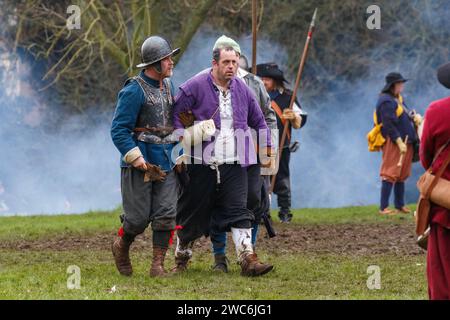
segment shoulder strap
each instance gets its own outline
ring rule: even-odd
[[[433,159],[432,163],[431,163],[430,167],[432,167],[432,166],[438,157],[448,146],[449,144],[450,146],[450,139],[449,139],[446,144],[443,145],[438,151]]]
[[[284,127],[286,123],[286,119],[283,119],[282,115],[282,111],[280,107],[276,102],[277,101],[272,100],[271,103],[271,105],[276,114],[279,117]],[[289,130],[287,133],[287,136],[289,140],[291,139]]]
[[[434,188],[437,184],[443,173],[450,163],[450,152],[449,152],[443,164],[439,169],[434,178],[430,186],[425,195],[425,199],[429,199]],[[450,139],[444,146],[440,148],[440,149],[433,160],[432,164],[434,163],[437,158],[446,147],[450,144]],[[430,171],[432,166],[431,164],[430,169]]]
[[[219,105],[211,116],[210,119],[213,119],[217,113],[220,109],[220,105]]]
[[[171,82],[169,78],[165,78],[164,80],[163,78],[163,82],[166,88],[166,90],[168,97],[169,104],[173,104],[172,92],[171,87]]]
[[[277,103],[273,100],[271,101],[271,105],[273,109],[277,115],[280,119],[283,124],[284,125],[286,121],[286,120],[282,118],[282,113],[281,109]]]

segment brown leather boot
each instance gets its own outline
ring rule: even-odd
[[[114,258],[116,266],[120,274],[127,276],[131,276],[133,271],[132,272],[132,267],[129,256],[129,249],[132,242],[127,242],[123,240],[123,238],[119,237],[112,243],[112,251]]]
[[[244,276],[254,277],[263,275],[269,272],[273,269],[273,266],[268,264],[261,263],[258,259],[256,253],[251,253],[253,254],[248,254],[242,261],[240,264],[242,270],[241,271],[241,275]]]
[[[216,271],[221,272],[228,273],[228,258],[223,254],[215,254],[214,256],[215,262],[213,266],[213,270]]]
[[[153,277],[160,277],[165,276],[169,273],[164,269],[164,263],[165,257],[167,250],[167,248],[157,247],[153,247],[153,258],[151,267],[150,272],[150,276]]]
[[[174,273],[179,273],[183,272],[187,270],[187,266],[189,262],[190,258],[190,256],[186,255],[182,255],[180,256],[176,256],[175,258],[175,262],[176,266],[170,271]]]

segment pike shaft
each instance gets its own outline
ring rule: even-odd
[[[252,73],[256,75],[256,66],[257,42],[257,0],[252,0]]]
[[[314,12],[312,20],[309,28],[307,37],[305,43],[303,52],[301,56],[295,84],[292,96],[290,102],[289,109],[292,110],[300,83],[304,68],[307,57],[309,51],[309,47],[315,28],[315,23],[317,12],[317,7]],[[278,155],[276,159],[277,163],[277,167],[279,167],[279,164],[286,139],[289,128],[290,122],[286,120],[283,130],[282,136],[278,150]],[[273,192],[276,179],[276,174],[272,176],[271,184],[269,192],[271,193]]]

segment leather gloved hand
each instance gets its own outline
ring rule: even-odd
[[[195,122],[195,118],[191,111],[180,112],[179,117],[181,122],[185,128],[191,127],[194,123]]]
[[[146,163],[146,165],[147,169],[145,170],[144,181],[145,182],[151,182],[153,181],[160,182],[164,181],[167,174],[158,166],[150,164],[151,163]]]
[[[399,149],[401,154],[405,154],[407,151],[407,146],[403,140],[402,141],[401,137],[399,137],[396,139],[396,143]]]

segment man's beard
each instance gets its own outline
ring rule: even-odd
[[[173,75],[173,69],[169,69],[171,70],[166,71],[164,75],[165,78],[170,77],[174,76]]]

